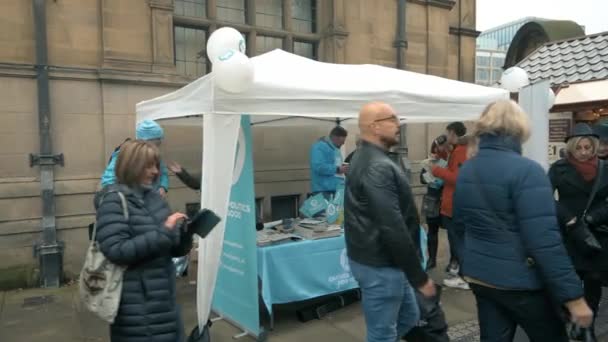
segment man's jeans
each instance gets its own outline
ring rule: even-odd
[[[397,341],[416,325],[419,320],[420,314],[414,291],[403,271],[397,268],[385,267],[374,267],[360,264],[349,259],[352,274],[359,284],[362,294],[362,303],[367,329],[367,342],[393,342]]]

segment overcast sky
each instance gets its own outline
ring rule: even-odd
[[[524,17],[531,16],[551,19],[572,20],[585,27],[586,34],[591,34],[601,32],[608,31],[608,0],[477,0],[477,30],[482,31]]]

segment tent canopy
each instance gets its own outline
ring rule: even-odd
[[[371,101],[382,101],[391,104],[403,120],[409,122],[443,122],[459,120],[463,121],[476,119],[487,104],[495,100],[508,98],[508,91],[422,74],[374,65],[355,65],[322,63],[277,49],[251,59],[255,69],[254,85],[244,93],[232,94],[215,87],[213,73],[204,76],[180,89],[160,97],[138,103],[136,107],[138,121],[146,119],[157,120],[179,118],[204,114],[252,114],[252,123],[276,125],[299,125],[307,121],[311,123],[335,123],[336,119],[343,120],[356,118],[362,105]]]
[[[230,94],[215,87],[213,72],[169,94],[136,104],[137,120],[151,119],[155,120],[170,119],[187,124],[202,124],[200,118],[191,118],[207,113],[203,130],[203,143],[205,150],[203,154],[201,206],[212,210],[223,219],[213,231],[199,243],[199,260],[197,308],[199,325],[204,325],[208,318],[221,257],[224,233],[233,180],[237,140],[242,151],[247,143],[239,138],[242,113],[249,114],[253,123],[274,125],[333,124],[339,119],[346,124],[355,123],[361,106],[370,101],[382,101],[392,105],[404,121],[420,122],[466,120],[476,119],[486,105],[494,100],[508,98],[508,91],[373,65],[343,65],[318,62],[278,50],[251,59],[255,69],[254,85],[248,90],[238,94]]]

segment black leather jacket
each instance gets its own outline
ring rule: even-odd
[[[356,262],[369,266],[398,268],[403,270],[414,287],[419,287],[425,284],[428,278],[421,265],[417,246],[412,237],[419,236],[419,219],[413,196],[404,172],[387,155],[387,151],[376,145],[363,141],[352,160],[346,180],[345,203],[345,231],[346,245],[349,258]]]

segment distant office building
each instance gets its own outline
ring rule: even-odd
[[[526,17],[482,32],[476,41],[476,83],[484,85],[494,85],[499,81],[503,70],[516,64],[545,43],[584,35],[584,28],[573,21],[555,20],[532,17]]]
[[[507,51],[515,35],[522,26],[531,21],[538,20],[545,20],[540,18],[530,17],[526,17],[516,21],[510,22],[482,32],[476,41],[476,83],[489,86],[496,84],[500,79],[502,73]]]
[[[504,64],[506,53],[501,51],[491,50],[485,50],[477,49],[476,54],[476,83],[489,86],[494,84],[499,81],[502,74],[502,67]]]
[[[512,40],[519,29],[528,22],[538,20],[547,20],[542,18],[530,17],[526,17],[521,19],[501,25],[491,29],[482,32],[476,41],[477,50],[489,50],[507,52]]]

